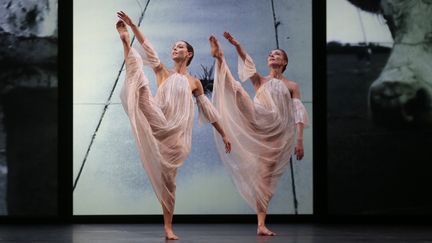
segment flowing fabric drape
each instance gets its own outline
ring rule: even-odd
[[[126,66],[126,75],[120,96],[123,107],[129,118],[132,132],[134,136],[140,157],[158,199],[167,210],[173,213],[175,201],[176,177],[177,169],[190,153],[194,110],[191,90],[186,76],[173,72],[158,88],[157,93],[153,98],[149,85],[149,81],[143,70],[143,64],[154,67],[160,64],[158,56],[149,42],[145,41],[142,45],[136,45],[131,48],[125,62]],[[199,108],[201,120],[205,122],[214,122],[218,120],[219,115],[205,95],[199,95],[196,100]]]
[[[232,144],[232,150],[231,154],[226,154],[218,136],[215,136],[217,149],[221,158],[231,175],[237,190],[250,206],[258,212],[263,212],[268,208],[268,204],[276,188],[278,181],[285,170],[295,146],[295,115],[293,99],[286,85],[281,80],[272,79],[261,85],[253,99],[248,95],[239,82],[234,79],[224,59],[221,64],[216,60],[216,69],[212,102],[221,115],[220,122],[228,135]],[[256,73],[255,65],[248,54],[245,62],[239,58],[239,78],[244,81]]]

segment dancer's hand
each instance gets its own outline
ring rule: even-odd
[[[296,156],[297,161],[302,159],[304,155],[304,151],[303,144],[302,140],[298,140],[295,148],[295,152],[294,152]]]
[[[230,153],[231,149],[231,144],[226,136],[222,138],[225,145],[226,153]]]
[[[241,44],[228,32],[224,32],[224,34],[223,34],[226,39],[233,45],[235,46],[239,46]]]
[[[223,56],[223,52],[219,45],[219,44],[214,34],[212,34],[209,39],[210,44],[211,48],[211,52],[212,56],[218,59],[220,61]]]
[[[130,17],[124,12],[122,11],[121,11],[117,12],[118,19],[119,18],[124,21],[127,25],[132,26],[134,26],[134,24]]]

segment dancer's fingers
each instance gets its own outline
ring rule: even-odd
[[[296,152],[296,158],[297,160],[301,160],[302,159],[304,155],[304,151],[301,149],[297,149]]]
[[[229,142],[227,143],[226,144],[226,153],[230,153],[231,149],[231,143]]]

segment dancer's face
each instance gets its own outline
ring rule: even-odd
[[[177,62],[182,61],[192,56],[192,53],[188,51],[186,43],[182,41],[177,41],[172,48],[171,52],[171,56],[173,60]]]
[[[270,52],[267,59],[269,68],[270,67],[279,66],[283,66],[288,64],[287,58],[286,58],[284,54],[281,50],[276,49],[271,51]]]

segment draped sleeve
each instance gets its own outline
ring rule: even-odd
[[[293,98],[294,112],[295,123],[303,123],[305,128],[308,127],[309,127],[309,119],[307,111],[301,100],[297,98]]]
[[[243,82],[250,78],[251,77],[256,73],[256,67],[251,57],[247,54],[246,53],[246,58],[243,62],[243,60],[239,55],[238,60],[238,74],[241,81]]]
[[[201,125],[204,123],[213,123],[219,120],[220,119],[219,114],[218,112],[210,101],[205,95],[206,94],[203,94],[196,97],[197,104],[199,113],[199,124]]]
[[[150,66],[150,67],[154,68],[160,65],[160,60],[152,44],[146,39],[145,40],[142,44],[136,41],[135,41],[133,45],[139,55],[140,55],[144,65]]]

